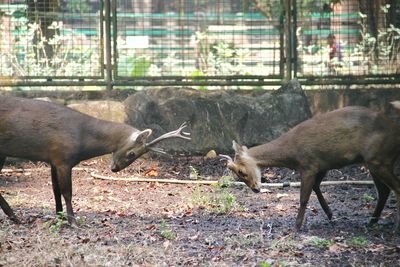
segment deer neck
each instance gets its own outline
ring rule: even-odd
[[[89,157],[89,158],[106,154],[114,152],[124,145],[128,140],[137,130],[130,126],[125,124],[107,121],[99,120],[93,120],[86,126],[86,133],[82,139],[86,139],[82,142],[82,149],[81,153],[83,153],[85,157]]]
[[[290,150],[290,146],[283,140],[277,139],[268,143],[260,145],[253,147],[248,150],[248,156],[255,160],[257,165],[260,167],[281,167],[294,168],[295,166],[294,158],[291,156],[292,154]]]

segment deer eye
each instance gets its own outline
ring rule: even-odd
[[[127,158],[131,159],[134,158],[135,158],[136,155],[135,152],[131,151],[129,153],[128,151]]]
[[[246,174],[241,170],[238,171],[239,176],[244,177],[246,177],[248,175]]]

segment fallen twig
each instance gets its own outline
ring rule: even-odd
[[[119,181],[140,182],[155,182],[160,183],[183,184],[193,184],[214,185],[219,183],[219,181],[213,180],[188,180],[168,179],[150,178],[128,177],[118,177],[106,176],[95,173],[96,170],[92,168],[80,167],[74,167],[73,170],[82,171],[88,171],[93,178],[105,180]],[[345,181],[324,181],[320,184],[323,186],[336,185],[365,185],[369,186],[374,185],[373,180],[358,181],[351,181],[347,180]],[[280,188],[287,187],[300,187],[301,182],[285,182],[281,183],[261,183],[262,187],[276,187]],[[6,173],[32,171],[38,170],[44,168],[33,168],[23,169],[2,169],[1,172]],[[230,184],[241,186],[246,184],[242,182],[233,182]]]
[[[45,169],[46,170],[50,170],[50,168],[48,167],[42,167],[38,168],[23,168],[11,169],[7,168],[1,169],[1,173],[11,173],[18,172],[16,173],[29,172],[36,171]],[[80,171],[85,171],[92,172],[96,170],[92,168],[82,167],[75,167],[71,170]]]
[[[188,180],[168,179],[147,178],[130,177],[126,178],[121,178],[109,176],[100,175],[93,172],[91,172],[90,175],[95,178],[98,179],[109,180],[118,181],[122,181],[143,182],[152,182],[165,183],[186,184],[206,184],[210,185],[214,184],[218,184],[218,181],[212,180],[214,181],[198,180]]]
[[[167,179],[149,178],[127,177],[123,177],[119,178],[119,177],[106,176],[98,174],[91,172],[90,175],[95,178],[98,179],[117,181],[145,182],[171,183],[178,184],[198,184],[211,185],[218,184],[220,181],[212,180],[213,181],[207,180],[189,180]],[[373,180],[361,181],[351,181],[345,180],[347,181],[326,181],[321,183],[321,185],[342,185],[346,184],[351,185],[374,185]],[[300,187],[301,182],[286,182],[284,183],[262,183],[262,187]],[[237,185],[246,185],[242,182],[232,182],[232,184]]]

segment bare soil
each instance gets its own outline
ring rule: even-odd
[[[268,192],[256,194],[244,186],[219,186],[150,182],[111,181],[92,178],[90,167],[99,174],[115,177],[133,177],[190,180],[217,180],[226,174],[224,164],[218,159],[204,159],[199,157],[140,159],[122,172],[115,174],[109,171],[108,159],[104,158],[83,162],[73,172],[73,203],[79,225],[72,227],[54,215],[55,206],[51,187],[50,170],[46,164],[24,162],[5,165],[0,177],[0,191],[24,223],[15,225],[0,210],[0,266],[300,266],[400,266],[400,236],[393,233],[396,210],[396,202],[393,193],[388,201],[378,225],[367,227],[367,221],[373,210],[376,200],[375,188],[368,186],[324,186],[322,190],[334,214],[332,222],[327,219],[313,193],[306,214],[306,221],[301,232],[296,233],[293,229],[299,203],[299,188],[269,188]],[[361,166],[351,166],[344,169],[330,171],[326,180],[370,180],[368,172]],[[290,170],[279,168],[264,169],[264,177],[266,182],[298,181],[298,175]]]

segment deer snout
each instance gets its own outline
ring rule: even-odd
[[[260,193],[261,189],[260,191],[260,188],[252,188],[252,191],[255,193]]]
[[[114,163],[113,165],[112,163],[111,170],[113,172],[117,172],[121,170],[121,169],[118,165]]]

